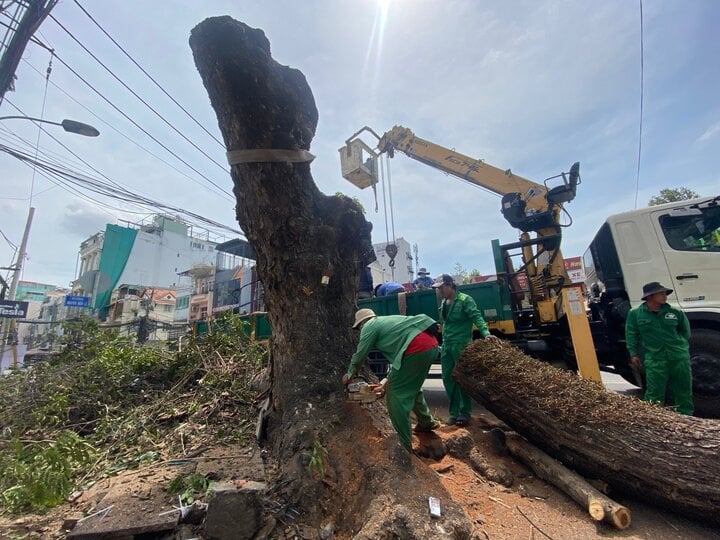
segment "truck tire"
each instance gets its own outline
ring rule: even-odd
[[[720,332],[708,329],[693,329],[690,341],[690,353],[693,376],[693,395],[695,415],[706,417],[720,418]]]

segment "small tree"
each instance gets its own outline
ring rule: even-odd
[[[679,187],[677,188],[665,188],[660,190],[659,194],[651,197],[648,204],[650,206],[654,206],[667,203],[691,199],[700,197],[700,194],[686,187]]]

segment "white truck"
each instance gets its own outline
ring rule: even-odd
[[[614,366],[614,370],[634,385],[638,379],[629,367],[624,336],[625,317],[630,308],[640,304],[643,283],[657,281],[675,290],[668,302],[686,311],[692,330],[690,343],[695,409],[698,415],[720,417],[720,196],[663,204],[611,216],[603,224],[583,257],[592,314],[591,329],[601,364]]]

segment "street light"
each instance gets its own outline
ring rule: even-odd
[[[81,122],[66,119],[59,123],[27,116],[1,116],[0,121],[14,119],[20,119],[33,121],[39,123],[44,123],[61,126],[67,132],[73,133],[90,137],[97,137],[100,133],[95,127]],[[27,242],[35,208],[31,206],[25,228],[18,254],[12,281],[10,286],[9,295],[10,300],[14,300],[21,270],[25,256]],[[6,337],[9,333],[3,326],[2,341],[0,344],[0,358],[2,358],[7,338]],[[13,343],[13,367],[17,367],[17,348],[16,343]],[[11,319],[9,331],[13,333],[16,325],[15,319]],[[6,287],[6,282],[2,288],[3,301]]]
[[[99,135],[99,131],[93,126],[77,121],[66,119],[59,123],[31,117],[23,116],[6,116],[0,117],[0,121],[11,119],[21,119],[30,120],[35,122],[46,123],[63,127],[65,131],[89,137],[96,137]]]

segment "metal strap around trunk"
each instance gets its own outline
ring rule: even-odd
[[[264,163],[276,162],[297,163],[310,162],[314,160],[315,156],[306,150],[268,149],[240,149],[238,150],[230,150],[226,152],[227,159],[230,165],[245,163],[263,162]]]

